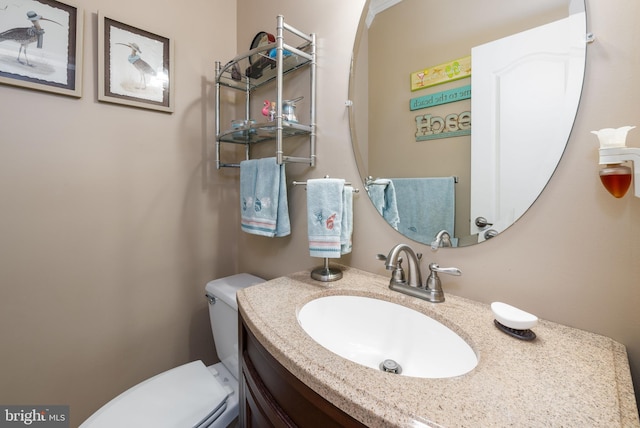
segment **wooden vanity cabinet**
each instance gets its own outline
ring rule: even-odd
[[[240,367],[241,374],[240,383],[240,426],[244,428],[289,427],[316,427],[320,428],[337,427],[366,427],[364,425],[330,403],[299,380],[277,361],[260,343],[239,316]]]

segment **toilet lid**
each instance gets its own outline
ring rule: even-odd
[[[131,388],[118,396],[105,405],[80,426],[83,428],[100,428],[155,427],[153,428],[198,427],[205,420],[215,413],[222,413],[226,407],[226,399],[229,394],[201,361],[194,361],[159,374]]]

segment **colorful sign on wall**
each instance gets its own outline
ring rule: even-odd
[[[443,83],[457,80],[471,76],[471,56],[467,56],[450,62],[445,63],[429,68],[411,73],[410,77],[411,91],[419,90]]]
[[[453,102],[469,99],[471,98],[471,85],[467,85],[458,88],[440,92],[416,98],[410,99],[410,110],[412,111],[436,106]]]
[[[415,135],[416,141],[422,141],[461,136],[467,135],[471,134],[471,111],[465,111],[458,114],[453,113],[444,117],[436,116],[429,114],[420,115],[415,117],[416,125],[416,133]]]

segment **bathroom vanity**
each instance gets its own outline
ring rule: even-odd
[[[331,283],[322,283],[311,279],[307,270],[241,290],[237,295],[240,321],[241,383],[241,419],[244,426],[365,426],[370,427],[417,426],[565,426],[640,427],[627,356],[624,346],[606,337],[543,320],[535,328],[536,340],[523,342],[503,333],[494,326],[490,306],[448,294],[444,303],[434,304],[389,290],[389,278],[345,267],[343,280]],[[466,375],[443,379],[411,377],[379,371],[344,359],[316,343],[301,327],[297,318],[298,311],[307,302],[327,295],[349,295],[371,297],[400,304],[421,312],[445,325],[465,340],[478,356],[478,365]]]
[[[345,427],[366,427],[364,425],[335,406],[307,386],[294,376],[275,359],[260,343],[248,328],[246,324],[242,322],[240,330],[240,335],[242,346],[242,379],[240,390],[242,404],[241,416],[242,421],[241,426],[248,428],[257,428],[269,426],[302,426],[323,428],[336,426]]]

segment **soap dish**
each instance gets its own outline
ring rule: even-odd
[[[502,331],[516,338],[524,340],[532,340],[537,336],[530,329],[537,325],[538,319],[536,316],[504,303],[500,302],[492,302],[491,308],[495,316],[494,324]]]
[[[513,329],[505,326],[496,320],[494,320],[494,323],[498,329],[509,335],[518,339],[525,340],[532,340],[536,338],[536,334],[532,330],[528,329],[523,330]]]

